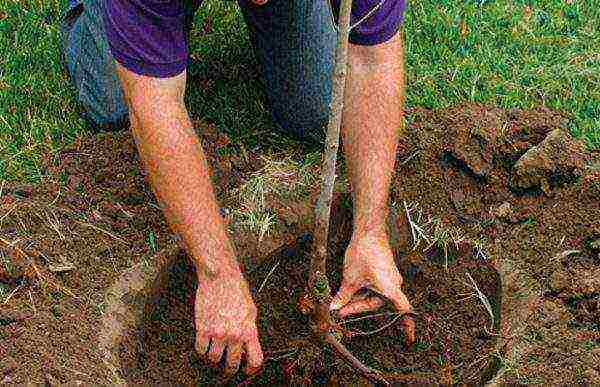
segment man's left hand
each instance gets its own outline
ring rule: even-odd
[[[400,313],[412,312],[412,308],[406,296],[401,290],[402,278],[395,263],[392,251],[389,244],[389,239],[385,233],[378,234],[366,235],[359,238],[353,238],[345,254],[343,280],[340,289],[331,302],[331,310],[338,310],[341,317],[377,309],[383,305],[383,300],[377,295],[368,295],[360,290],[369,289],[389,299]]]

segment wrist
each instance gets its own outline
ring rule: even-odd
[[[199,281],[206,282],[220,281],[234,279],[243,277],[239,264],[234,259],[228,260],[230,262],[222,262],[216,267],[207,265],[200,259],[195,259],[197,277]]]
[[[356,211],[359,212],[354,216],[353,238],[360,239],[367,237],[381,237],[387,235],[387,221],[386,223],[387,213],[384,208],[372,208],[367,212]]]
[[[199,281],[207,282],[218,281],[240,277],[243,275],[232,248],[225,248],[216,253],[198,252],[190,254],[195,265],[196,269],[196,274]]]
[[[379,222],[367,222],[359,224],[355,224],[353,232],[352,239],[359,240],[365,238],[376,238],[387,237],[387,227],[386,222],[383,221]]]

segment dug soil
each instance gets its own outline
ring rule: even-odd
[[[499,279],[495,270],[484,263],[474,262],[471,257],[460,257],[446,271],[444,265],[426,260],[412,263],[399,261],[399,266],[414,277],[405,289],[416,308],[419,340],[410,351],[403,346],[403,334],[399,325],[392,325],[386,330],[378,331],[394,320],[393,309],[381,310],[375,317],[356,321],[349,317],[343,325],[348,330],[374,333],[348,341],[349,348],[367,364],[383,372],[389,380],[399,383],[427,383],[438,380],[450,383],[454,380],[475,383],[490,377],[489,353],[493,350],[495,325],[482,307],[477,297],[465,290],[469,274],[492,303],[492,309],[498,311]],[[306,234],[293,243],[279,249],[260,265],[250,269],[247,276],[259,309],[259,333],[267,362],[261,374],[249,381],[240,376],[227,382],[232,384],[271,385],[314,383],[318,384],[351,385],[365,384],[365,380],[350,367],[313,339],[308,318],[299,312],[296,305],[305,288],[308,275],[308,256],[310,237]],[[154,296],[146,307],[144,321],[136,332],[121,343],[121,365],[127,381],[133,384],[163,384],[171,382],[188,385],[201,383],[210,384],[219,379],[218,372],[204,363],[194,351],[194,331],[193,327],[195,278],[193,264],[182,254],[156,282]],[[331,263],[331,272],[342,272],[344,249],[350,239],[352,227],[350,211],[339,206],[339,199],[334,224],[335,233],[330,242]],[[332,285],[337,289],[341,279],[339,275],[332,275]]]
[[[368,364],[393,375],[396,383],[482,383],[501,365],[504,382],[560,384],[600,382],[600,208],[600,154],[588,151],[565,130],[568,121],[560,114],[543,108],[531,111],[497,109],[471,105],[444,110],[409,110],[407,135],[400,146],[391,199],[394,252],[405,281],[404,288],[417,314],[417,343],[410,349],[404,348],[399,327],[393,324],[383,331],[347,341],[349,348]],[[142,263],[151,264],[153,255],[174,240],[147,184],[129,133],[85,137],[45,162],[46,180],[37,186],[1,184],[0,198],[0,383],[105,383],[112,378],[96,348],[98,326],[105,309],[105,291],[127,268]],[[211,126],[198,123],[221,205],[259,310],[259,329],[266,359],[265,370],[251,384],[278,384],[302,381],[347,385],[366,382],[334,355],[311,342],[307,319],[297,312],[296,303],[307,276],[306,238],[294,243],[310,230],[315,190],[302,195],[266,194],[266,208],[274,220],[267,233],[258,232],[241,219],[239,187],[260,173],[273,173],[265,164],[267,159],[303,159],[303,149],[263,155],[244,153]],[[120,358],[123,376],[129,383],[211,383],[220,379],[193,351],[193,299],[195,286],[193,268],[183,255],[158,282],[138,332],[122,341]],[[527,274],[527,286],[533,295],[524,331],[518,336],[518,351],[494,352],[499,333],[500,280],[493,263],[502,256]],[[333,289],[339,285],[343,252],[351,233],[350,187],[339,184],[330,246]],[[344,324],[351,330],[374,331],[395,317],[387,314]],[[408,210],[413,221],[428,230],[428,239],[414,248],[415,237],[405,215]],[[285,175],[290,185],[302,177]]]

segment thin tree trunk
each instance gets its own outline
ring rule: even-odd
[[[311,304],[311,318],[315,331],[321,340],[334,348],[342,358],[367,378],[378,383],[389,385],[387,381],[379,372],[368,367],[355,357],[339,340],[335,333],[337,324],[332,319],[329,308],[331,298],[329,284],[327,277],[327,246],[331,206],[333,191],[336,175],[336,164],[339,145],[347,70],[351,6],[353,0],[341,0],[339,15],[339,23],[338,40],[335,53],[335,62],[333,71],[332,98],[330,108],[330,114],[326,137],[322,174],[322,182],[320,194],[317,200],[311,257],[311,261],[307,295],[310,299]]]
[[[344,101],[345,83],[346,85],[348,41],[350,27],[351,0],[342,0],[339,13],[339,25],[338,40],[335,52],[335,60],[332,79],[332,98],[330,106],[330,114],[325,143],[321,190],[317,201],[315,221],[313,236],[313,245],[309,281],[309,287],[318,302],[322,304],[328,302],[329,295],[329,288],[327,278],[327,245],[332,197],[335,180],[336,164],[340,138],[340,131]]]

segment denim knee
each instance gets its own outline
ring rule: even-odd
[[[248,28],[255,55],[259,63],[269,106],[279,130],[298,138],[323,143],[331,95],[331,76],[333,64],[333,51],[337,40],[327,2],[323,1],[301,0],[294,1],[282,0],[271,0],[264,5],[259,7],[249,5],[245,0],[238,0]]]
[[[298,139],[316,143],[322,143],[324,142],[329,113],[329,103],[321,98],[312,99],[304,97],[302,103],[291,101],[286,102],[285,100],[274,102],[271,107],[273,117],[277,125],[279,130]]]
[[[119,130],[128,122],[128,110],[125,103],[120,83],[116,74],[116,67],[105,38],[101,15],[103,11],[103,0],[69,0],[69,5],[61,24],[62,48],[65,66],[72,84],[75,89],[78,101],[82,109],[82,116],[93,129],[106,130]]]

